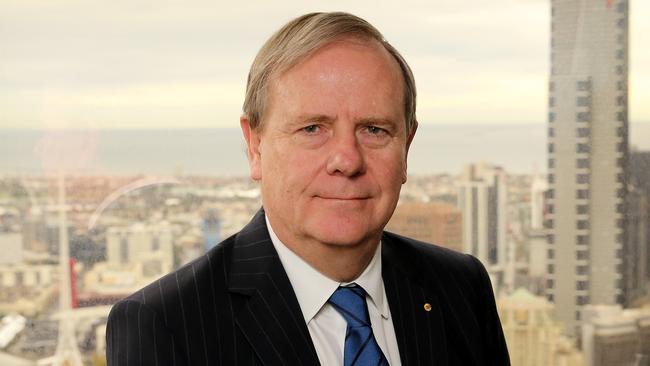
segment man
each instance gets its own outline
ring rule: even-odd
[[[407,151],[416,131],[414,79],[407,64],[375,28],[360,18],[344,13],[314,13],[290,21],[266,42],[254,61],[249,75],[244,111],[240,121],[247,148],[251,177],[260,183],[263,207],[245,228],[203,256],[113,306],[107,329],[107,353],[109,365],[506,365],[510,364],[488,275],[476,258],[382,231],[397,205],[401,185],[406,181]]]

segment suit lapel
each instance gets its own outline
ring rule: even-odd
[[[293,289],[270,239],[266,225],[263,210],[260,210],[253,219],[238,235],[234,246],[229,281],[229,291],[249,297],[236,316],[236,323],[264,365],[319,365],[318,358]]]
[[[391,313],[393,324],[397,338],[401,362],[403,366],[420,365],[449,365],[444,324],[441,308],[438,298],[431,289],[422,285],[425,281],[422,277],[425,272],[421,270],[421,264],[417,256],[408,245],[403,245],[384,235],[382,239],[382,275]]]

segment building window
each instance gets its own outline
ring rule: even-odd
[[[576,183],[581,184],[588,184],[590,181],[590,174],[577,174],[576,177]]]
[[[588,297],[586,296],[578,296],[576,299],[576,305],[578,305],[580,306],[588,304]]]
[[[627,193],[625,188],[620,188],[618,189],[617,190],[617,198],[624,198],[626,194]]]
[[[555,182],[554,175],[555,174],[548,174],[547,179],[548,183],[552,183],[551,184]]]
[[[576,190],[576,198],[581,199],[588,199],[589,197],[589,190],[585,189],[578,189],[580,190]]]
[[[549,143],[548,146],[548,151],[549,153],[553,153],[554,151],[554,145],[553,143]]]
[[[624,173],[618,173],[617,176],[617,182],[622,183],[626,182],[625,181],[625,177]]]
[[[621,18],[617,20],[617,27],[622,28],[624,28],[626,26],[626,22],[627,23],[625,18]]]
[[[584,168],[589,168],[589,159],[587,158],[580,158],[576,160],[576,164],[577,168],[583,169]]]
[[[576,114],[576,118],[577,122],[590,122],[591,118],[591,114],[588,112],[579,112]]]
[[[585,250],[578,250],[580,251],[576,251],[576,258],[579,260],[588,260],[589,258],[589,251]]]
[[[621,157],[622,158],[617,158],[617,166],[619,167],[623,167],[625,159]]]
[[[151,247],[152,251],[159,251],[160,249],[160,243],[159,238],[158,236],[154,236],[152,239],[152,242]]]
[[[589,285],[588,281],[577,281],[576,284],[576,290],[588,290],[589,288],[588,284]]]
[[[550,199],[554,198],[554,189],[547,189],[544,194],[545,198]]]
[[[554,97],[550,97],[549,100],[549,107],[554,107],[555,105],[555,99]]]
[[[585,96],[578,96],[576,100],[576,105],[579,107],[587,107],[591,105],[591,97]]]
[[[625,36],[622,34],[618,34],[617,37],[617,42],[620,46],[621,45],[625,44]]]
[[[555,116],[556,116],[554,112],[549,112],[548,117],[549,122],[554,122],[555,120]]]
[[[627,120],[625,112],[617,112],[617,121],[624,122]]]
[[[547,288],[552,289],[554,286],[554,281],[551,279],[547,279],[546,286],[547,284]],[[550,301],[552,301],[552,295],[547,295],[549,296],[550,296],[549,302]]]
[[[546,239],[547,239],[547,243],[550,244],[554,244],[555,242],[555,236],[552,234],[547,234]]]
[[[617,137],[623,137],[625,133],[625,128],[623,127],[617,127]]]
[[[584,265],[580,265],[576,267],[576,273],[579,275],[584,275],[588,274],[588,266]]]
[[[576,223],[576,227],[578,230],[582,230],[589,229],[590,225],[588,220],[577,220]]]
[[[589,137],[590,133],[590,129],[585,127],[581,127],[576,129],[577,137],[582,138]]]
[[[548,219],[544,221],[544,227],[548,229],[554,228],[553,227],[554,224],[552,219]]]
[[[24,273],[20,271],[15,271],[17,272],[14,272],[15,279],[15,283],[17,287],[19,287],[23,286],[24,282]]]
[[[616,147],[618,152],[622,152],[626,150],[626,144],[623,142],[619,142]]]
[[[626,105],[626,100],[625,96],[620,95],[622,96],[617,96],[616,101],[617,106],[622,106]]]
[[[555,168],[555,159],[553,158],[549,158],[548,161],[548,167],[551,168]]]
[[[548,264],[547,267],[547,273],[552,274],[554,273],[554,265],[552,264]]]
[[[616,54],[616,58],[619,59],[624,59],[625,57],[625,51],[622,49],[618,49],[620,50],[617,50]]]
[[[546,205],[547,213],[552,213],[550,214],[554,213],[554,205],[552,204],[548,204]]]
[[[547,300],[550,302],[554,302],[554,295],[552,294],[547,294]],[[552,288],[551,286],[550,288]]]
[[[548,249],[547,254],[547,258],[550,259],[554,259],[554,250],[552,249]]]
[[[617,227],[623,229],[625,226],[625,220],[623,219],[617,219],[616,221]]]
[[[581,319],[581,313],[578,311],[576,311],[575,314],[575,319],[576,321],[580,321]]]
[[[552,81],[550,81],[549,84],[549,92],[553,92],[555,89],[555,83]]]
[[[623,81],[618,81],[617,84],[617,90],[621,91],[626,90],[626,83]]]
[[[578,91],[587,91],[591,90],[591,82],[589,81],[578,81],[576,86]]]
[[[616,235],[616,242],[619,243],[623,243],[624,239],[624,235],[621,233],[620,233]],[[619,251],[620,253],[620,250]]]
[[[625,67],[622,65],[617,65],[616,68],[616,74],[619,75],[623,75],[625,72]]]
[[[554,132],[554,128],[553,127],[549,127],[551,128],[548,128],[548,135],[549,137],[553,137],[555,136]]]
[[[576,238],[576,243],[579,245],[588,245],[589,243],[589,236],[587,235],[577,235]]]
[[[129,262],[128,243],[127,238],[123,236],[120,240],[120,259],[122,263],[127,263]]]
[[[590,148],[589,144],[585,143],[579,143],[577,144],[576,145],[576,152],[579,153],[588,153],[590,152]]]
[[[583,204],[581,204],[576,206],[576,213],[579,214],[588,214],[589,210],[589,205]]]

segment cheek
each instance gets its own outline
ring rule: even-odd
[[[375,169],[377,172],[378,178],[383,186],[399,186],[403,183],[406,172],[406,166],[404,156],[401,154],[396,152],[388,156],[377,157],[373,158],[379,163],[375,163]]]
[[[313,182],[316,182],[319,172],[319,161],[320,155],[303,152],[288,153],[288,152],[276,150],[265,159],[263,161],[264,176],[274,188],[275,194],[289,197],[298,195],[305,191]]]

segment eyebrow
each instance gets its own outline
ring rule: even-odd
[[[396,124],[393,120],[385,118],[377,117],[369,117],[365,118],[362,118],[356,121],[359,123],[364,124],[369,124],[388,125],[396,125]]]
[[[336,120],[337,116],[330,116],[322,114],[305,114],[299,116],[293,120],[293,123],[296,124],[307,122],[313,122],[330,123]],[[397,124],[391,119],[378,117],[365,117],[353,121],[358,124],[362,124],[366,125],[370,124],[389,125],[393,125]]]
[[[304,115],[300,115],[291,122],[294,124],[298,124],[306,122],[318,122],[325,123],[332,122],[337,119],[335,115],[334,117],[322,114],[302,114]]]

